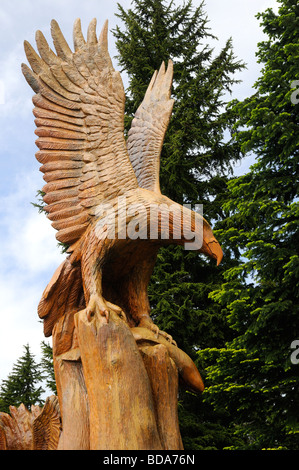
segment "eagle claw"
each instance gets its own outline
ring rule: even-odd
[[[157,338],[158,338],[159,335],[163,336],[165,339],[175,346],[177,346],[177,343],[173,340],[172,336],[165,332],[159,329],[157,325],[156,326],[150,318],[151,317],[143,317],[139,323],[138,325],[139,327],[143,327],[148,329],[154,333],[155,333]]]
[[[109,311],[100,297],[96,295],[92,295],[90,298],[86,311],[87,318],[89,322],[90,322],[95,315],[97,313],[106,319],[106,323],[109,323]]]

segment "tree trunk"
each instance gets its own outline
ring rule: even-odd
[[[96,315],[89,321],[84,310],[76,314],[76,326],[86,387],[89,399],[90,413],[90,449],[113,450],[113,449],[126,450],[162,449],[155,418],[155,411],[150,382],[145,367],[133,336],[128,326],[115,313],[111,313],[108,324],[106,318]]]
[[[89,402],[84,379],[80,358],[75,354],[70,354],[71,352],[76,353],[76,350],[69,352],[54,359],[54,365],[61,415],[63,425],[58,448],[60,450],[89,450],[90,446],[89,427]]]
[[[62,418],[62,432],[59,443],[58,449],[65,450],[75,449],[80,450],[178,450],[183,449],[179,428],[177,410],[178,382],[178,369],[166,346],[154,340],[141,342],[138,328],[132,330],[115,312],[110,312],[109,320],[97,314],[87,319],[86,310],[82,310],[75,315],[75,326],[76,338],[73,349],[54,357],[55,373]],[[62,327],[58,325],[54,333],[55,350],[61,352]],[[134,338],[133,330],[138,337],[138,341]]]
[[[178,386],[178,371],[173,360],[169,356],[166,346],[159,344],[154,346],[147,346],[141,347],[141,352],[143,359],[151,384],[155,407],[158,430],[163,450],[178,450],[183,448],[179,427],[177,408]]]

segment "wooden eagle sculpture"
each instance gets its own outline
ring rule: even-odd
[[[83,37],[80,20],[76,19],[73,32],[74,52],[69,47],[56,21],[51,22],[51,32],[56,53],[51,49],[42,33],[37,30],[36,41],[39,55],[26,40],[25,51],[31,68],[22,63],[23,74],[35,93],[33,98],[38,150],[36,154],[46,183],[43,189],[46,214],[57,233],[56,240],[68,245],[67,258],[56,271],[44,292],[38,308],[39,315],[44,321],[44,336],[50,336],[55,325],[61,317],[69,318],[86,307],[87,317],[97,314],[108,317],[111,310],[123,318],[130,327],[145,327],[173,342],[171,337],[158,329],[151,319],[147,290],[159,247],[169,244],[184,244],[187,240],[183,229],[182,216],[190,216],[191,232],[200,235],[202,239],[198,251],[216,259],[218,264],[222,257],[222,251],[207,221],[198,214],[178,204],[161,194],[159,182],[160,155],[166,130],[172,113],[173,101],[170,97],[173,72],[173,65],[171,60],[154,73],[143,100],[136,113],[126,141],[124,133],[125,93],[120,73],[114,70],[108,51],[107,37],[108,25],[106,20],[98,40],[96,33],[96,19],[92,20],[88,28],[87,39]],[[159,215],[153,230],[150,211],[159,206]],[[139,235],[134,229],[129,237],[127,232],[134,224],[139,226]],[[157,236],[151,237],[152,230]]]

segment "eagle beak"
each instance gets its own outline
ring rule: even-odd
[[[223,257],[223,252],[221,247],[219,243],[215,237],[211,228],[209,224],[204,220],[203,227],[203,231],[202,248],[200,251],[213,258],[217,260],[217,265],[218,267],[221,262]]]
[[[218,267],[221,262],[223,257],[223,252],[220,245],[216,239],[208,243],[207,244],[209,252],[210,250],[211,256],[217,260],[217,265]]]

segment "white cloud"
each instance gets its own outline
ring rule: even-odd
[[[38,284],[27,285],[24,281],[23,275],[16,272],[5,276],[0,276],[1,319],[0,340],[0,380],[6,378],[11,371],[13,365],[22,354],[22,349],[24,345],[28,343],[33,354],[40,356],[40,344],[44,339],[42,329],[42,324],[38,322],[37,310],[37,302],[40,294],[38,290]]]
[[[19,43],[14,47],[9,52],[0,62],[0,76],[2,96],[1,97],[1,112],[2,118],[18,115],[19,116],[25,116],[33,106],[29,95],[23,92],[25,91],[24,77],[21,72],[21,62],[24,61],[23,54],[23,49]],[[21,93],[22,89],[23,93]]]
[[[10,192],[0,198],[0,206],[1,216],[0,223],[5,231],[1,237],[4,241],[0,248],[3,255],[16,256],[18,260],[23,258],[27,266],[34,270],[35,262],[29,263],[31,253],[33,258],[40,256],[42,246],[53,250],[56,245],[55,238],[55,230],[50,226],[50,222],[44,214],[39,214],[36,208],[30,202],[36,202],[36,188],[44,184],[41,174],[33,169],[29,171],[17,172],[11,182],[11,186]],[[31,252],[25,252],[25,248],[31,246]],[[16,247],[19,246],[19,253],[16,255]],[[46,254],[44,252],[42,257]]]
[[[37,314],[37,307],[43,291],[55,270],[65,257],[59,251],[55,237],[55,231],[51,226],[44,214],[40,214],[29,202],[34,200],[35,189],[40,182],[38,172],[18,173],[13,184],[13,192],[0,199],[0,296],[1,302],[0,319],[1,323],[0,334],[0,380],[6,378],[16,360],[23,354],[22,348],[28,342],[33,353],[39,356],[41,351],[40,344],[44,340],[43,329]]]
[[[260,25],[260,21],[256,17],[257,13],[265,11],[268,8],[273,8],[276,13],[279,5],[276,0],[250,0],[246,1],[232,0],[205,0],[209,22],[208,26],[211,28],[211,32],[217,36],[219,40],[215,50],[221,49],[224,45],[226,40],[231,37],[233,41],[233,47],[236,58],[246,63],[247,70],[240,71],[236,77],[244,83],[234,86],[234,94],[233,98],[243,99],[253,93],[252,87],[257,78],[261,68],[257,61],[256,55],[258,42],[263,40],[265,36]]]

